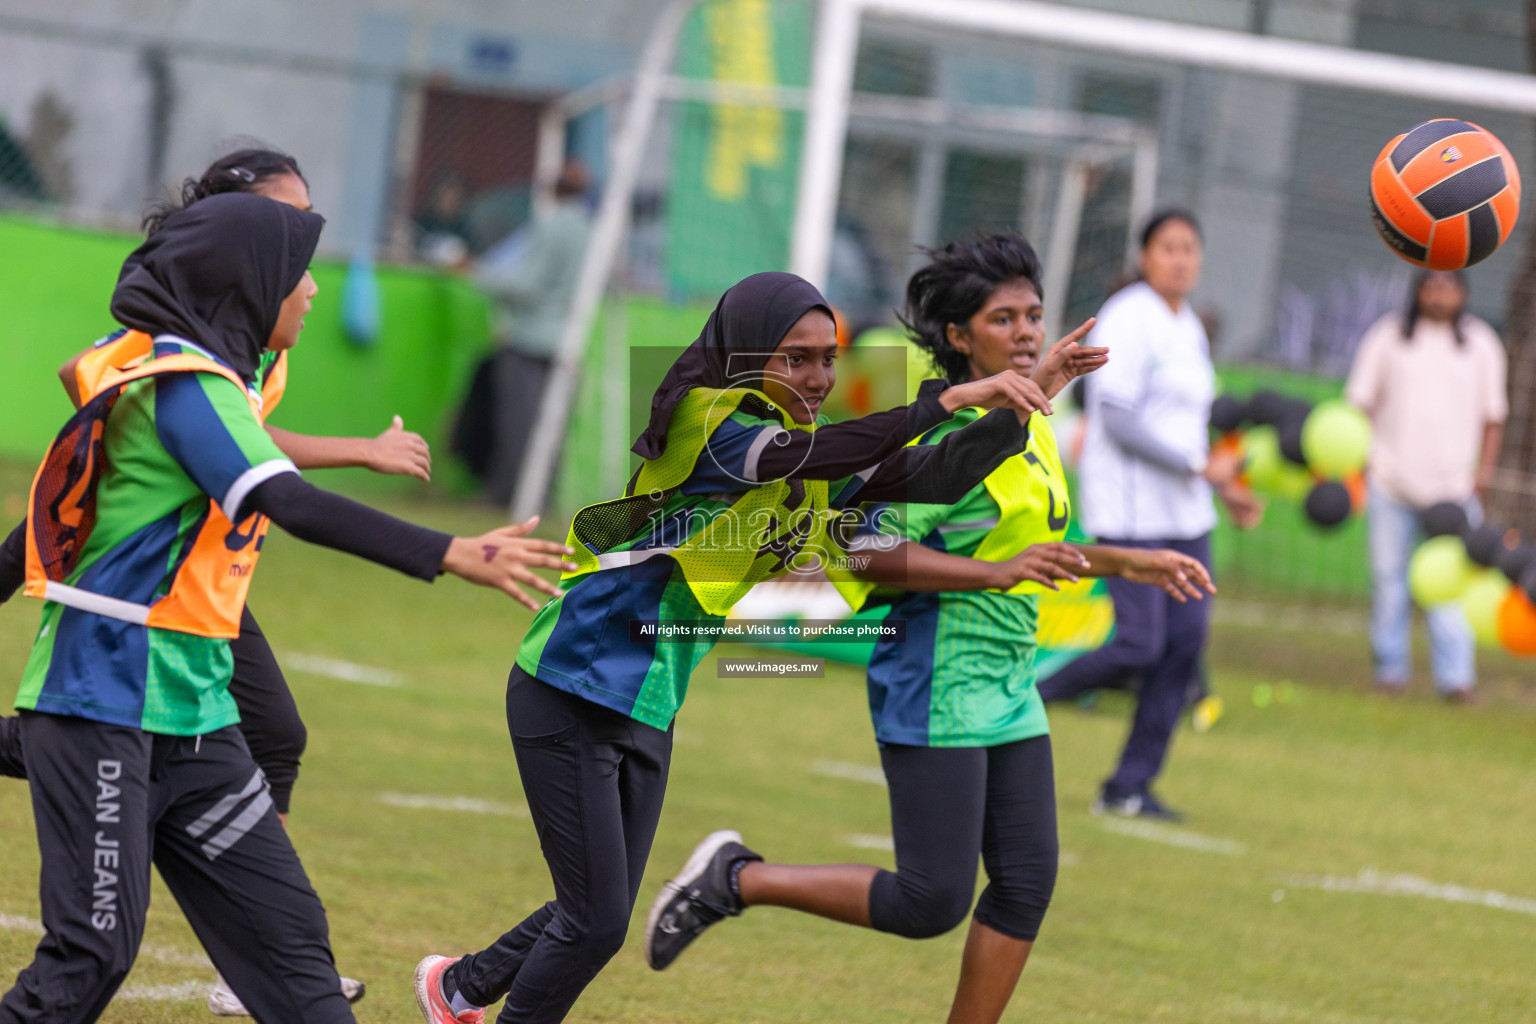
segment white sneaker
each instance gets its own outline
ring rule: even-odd
[[[211,1014],[218,1016],[236,1016],[249,1017],[250,1013],[220,973],[215,986],[208,996],[207,1005]]]
[[[218,974],[216,985],[209,995],[207,1004],[210,1013],[217,1016],[236,1017],[247,1017],[251,1014],[223,977]],[[350,1004],[355,1004],[364,997],[366,991],[364,983],[354,979],[342,977],[340,981],[341,992]]]

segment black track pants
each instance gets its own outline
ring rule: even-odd
[[[26,779],[26,774],[21,741],[20,723],[18,718],[13,716],[0,717],[0,776],[7,776],[22,779]]]
[[[40,896],[45,934],[32,961],[0,1001],[0,1024],[88,1024],[100,1016],[133,964],[143,934],[153,861],[213,961],[260,1024],[350,1024],[354,1019],[333,964],[324,911],[275,813],[270,795],[238,729],[231,727],[200,737],[167,737],[71,717],[22,712],[21,725],[42,862]]]
[[[1049,735],[986,748],[935,748],[885,744],[880,750],[889,788],[897,872],[880,871],[870,891],[870,918],[875,929],[912,938],[931,938],[956,927],[970,911],[979,853],[989,882],[975,907],[974,920],[1014,939],[1034,941],[1053,893],[1059,861],[1052,756]]]
[[[508,995],[497,1024],[547,1024],[563,1020],[582,991],[622,946],[660,815],[670,760],[672,735],[555,688],[514,667],[509,682],[506,711],[524,790],[557,895],[490,947],[457,963],[443,982],[446,993],[460,988],[466,999],[483,1006]]]

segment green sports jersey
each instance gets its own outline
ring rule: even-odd
[[[234,382],[212,373],[180,372],[126,385],[106,421],[102,443],[103,471],[96,490],[95,523],[66,582],[69,590],[119,606],[152,607],[170,593],[179,573],[199,564],[193,550],[209,521],[211,497],[233,520],[251,489],[281,472],[297,472],[265,431],[247,396]],[[200,735],[237,722],[240,716],[227,690],[233,667],[228,640],[146,625],[111,612],[97,613],[74,599],[68,604],[45,600],[40,627],[17,696],[16,708],[80,717],[170,735]],[[258,543],[266,522],[253,513],[229,530],[218,548],[230,553]],[[154,358],[191,351],[176,341],[164,337],[155,341]]]
[[[1039,597],[1028,587],[1014,592],[974,591],[936,593],[903,592],[893,601],[888,620],[906,620],[905,641],[878,641],[872,656],[867,679],[872,718],[879,741],[907,745],[950,747],[992,746],[1043,735],[1049,731],[1046,713],[1034,684]],[[952,554],[974,557],[999,528],[1003,510],[985,482],[954,505],[893,504],[885,520],[901,538]],[[1010,470],[1018,481],[1027,466],[1029,490],[1015,497],[1015,516],[1026,516],[1036,524],[1023,544],[1062,539],[1067,519],[1066,494],[1053,434],[1043,416],[1033,417],[1029,447]],[[925,435],[919,443],[930,444],[979,417],[979,410],[967,409]]]
[[[698,535],[756,485],[754,463],[765,444],[783,429],[779,419],[736,409],[715,428],[689,475],[652,519],[614,527],[621,540],[600,545],[605,558],[620,563],[564,579],[564,595],[547,603],[537,614],[518,651],[517,666],[540,680],[660,729],[667,728],[686,697],[689,678],[716,643],[712,629],[724,624],[725,616],[706,611],[676,560],[668,554],[643,555],[649,549],[670,549]],[[639,633],[644,624],[681,620],[704,627],[704,634],[678,640]],[[863,481],[855,477],[831,483],[828,491],[835,504],[856,491]],[[643,557],[616,558],[629,551]]]

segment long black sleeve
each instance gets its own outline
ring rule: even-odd
[[[24,518],[11,532],[0,546],[0,604],[10,600],[25,581],[26,541],[26,530],[27,522]]]
[[[939,396],[948,386],[943,380],[928,380],[921,383],[916,401],[908,405],[850,420],[818,427],[815,431],[785,430],[769,443],[757,462],[757,480],[771,480],[788,476],[817,480],[840,480],[873,466],[895,453],[911,440],[950,418],[952,414],[940,403]]]
[[[866,483],[851,496],[855,502],[890,501],[947,504],[958,502],[1008,458],[1025,450],[1029,439],[1028,427],[1019,423],[1016,413],[1009,409],[995,409],[976,421],[946,435],[936,444],[905,448],[882,462]]]
[[[438,576],[452,536],[412,524],[310,484],[293,473],[283,473],[260,484],[252,491],[242,507],[242,514],[258,510],[297,539],[352,554],[429,582]]]

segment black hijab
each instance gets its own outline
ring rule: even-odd
[[[632,452],[646,459],[658,458],[665,450],[669,423],[674,409],[692,388],[760,387],[763,369],[769,357],[797,321],[813,308],[832,314],[830,304],[813,285],[796,275],[780,272],[766,272],[749,276],[727,290],[706,322],[703,332],[672,365],[653,397],[649,425],[632,446]]]
[[[253,381],[284,300],[299,283],[312,258],[325,220],[320,216],[259,195],[234,193],[211,196],[169,216],[161,229],[126,260],[110,305],[113,317],[124,326],[153,335],[174,334],[195,343],[232,368],[244,380]]]

